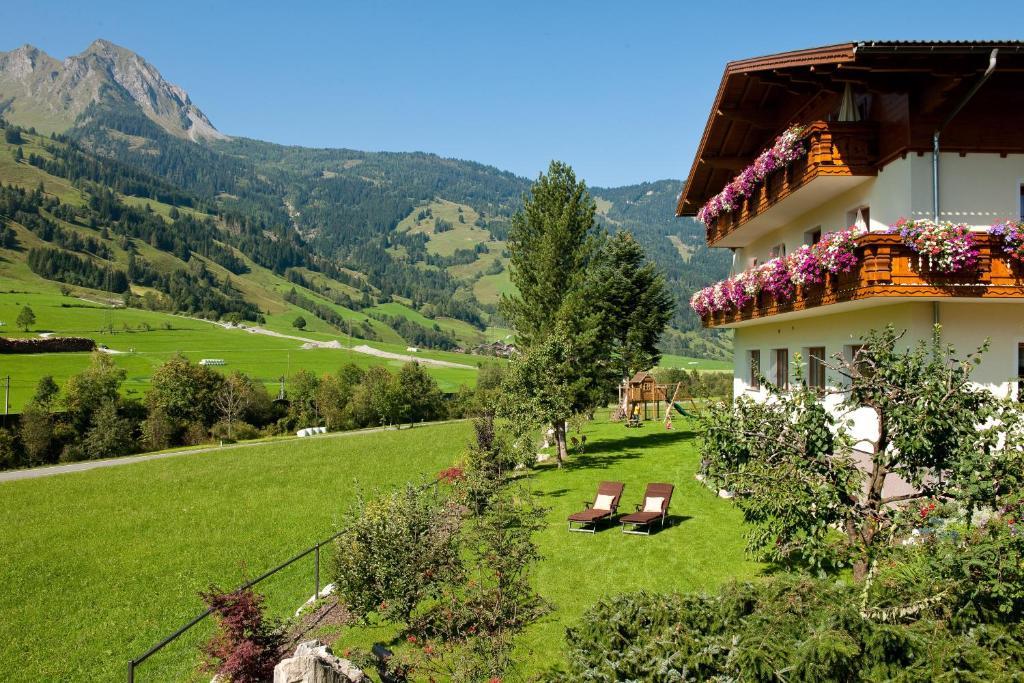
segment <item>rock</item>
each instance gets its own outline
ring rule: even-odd
[[[283,660],[276,665],[274,672],[274,683],[371,683],[370,679],[358,668],[349,661],[334,655],[329,647],[316,640],[299,643],[292,657]]]

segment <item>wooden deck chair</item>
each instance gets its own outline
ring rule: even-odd
[[[649,483],[646,488],[643,505],[636,505],[636,512],[632,513],[620,518],[623,533],[643,535],[649,535],[654,523],[658,522],[663,529],[664,527],[674,488],[673,484],[661,483]]]
[[[585,500],[583,504],[588,507],[582,511],[569,516],[568,521],[568,531],[595,533],[599,522],[610,519],[615,515],[624,489],[624,484],[617,482],[601,482],[598,487],[596,497],[593,503]],[[580,526],[574,528],[574,523]]]

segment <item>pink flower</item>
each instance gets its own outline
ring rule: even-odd
[[[697,219],[706,225],[710,225],[723,213],[731,212],[739,208],[745,198],[753,195],[755,188],[774,171],[787,166],[803,156],[806,152],[806,148],[800,138],[805,128],[801,126],[792,126],[776,139],[771,147],[761,152],[752,164],[748,166],[736,176],[716,195],[710,198],[697,213]]]

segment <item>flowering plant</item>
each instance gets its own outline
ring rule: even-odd
[[[724,187],[722,191],[710,199],[697,213],[697,219],[708,226],[721,214],[730,212],[738,208],[741,201],[752,194],[754,189],[773,171],[784,168],[801,157],[806,153],[806,148],[800,139],[805,130],[803,126],[794,125],[777,138],[771,147],[761,152],[752,164],[747,167]]]
[[[1024,264],[1024,221],[1018,221],[1006,220],[995,224],[990,227],[990,234],[1001,238],[1003,251],[1013,260]]]
[[[939,223],[926,219],[916,220],[901,218],[890,229],[890,233],[899,234],[905,244],[918,253],[920,259],[927,259],[928,267],[944,273],[953,273],[974,267],[977,262],[979,252],[975,245],[974,237],[965,224]]]
[[[771,260],[759,267],[760,274],[763,284],[763,289],[773,295],[777,301],[789,300],[795,292],[795,286],[788,259],[783,257],[779,257]]]
[[[707,287],[694,293],[690,302],[694,311],[701,317],[716,313],[742,309],[762,291],[770,292],[779,302],[790,300],[795,293],[796,286],[824,283],[826,275],[848,272],[857,264],[855,250],[860,230],[854,227],[844,230],[825,234],[817,244],[801,247],[789,256],[776,258],[738,274],[726,280]]]

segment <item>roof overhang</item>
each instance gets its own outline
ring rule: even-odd
[[[868,92],[889,93],[914,89],[915,104],[926,113],[938,111],[987,66],[987,55],[994,48],[1000,48],[1000,71],[1006,71],[1006,57],[1011,57],[1010,70],[1019,71],[1024,65],[1024,41],[865,41],[838,44],[729,62],[725,68],[696,153],[678,201],[676,216],[692,215],[791,124],[828,119],[837,108],[847,83]]]

